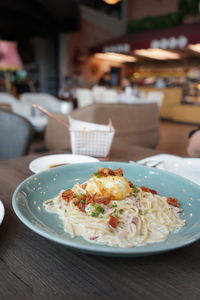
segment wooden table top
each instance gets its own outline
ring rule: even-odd
[[[114,258],[89,255],[73,251],[61,245],[57,244],[38,235],[25,226],[14,214],[11,203],[12,195],[17,186],[25,179],[32,174],[28,168],[29,162],[37,155],[31,155],[26,157],[0,162],[0,197],[5,207],[5,217],[0,229],[0,299],[4,300],[29,299],[81,299],[151,299],[155,300],[166,299],[200,299],[200,240],[186,247],[159,255],[136,258]],[[126,149],[117,148],[111,155],[110,160],[128,161],[142,158],[158,153],[153,150],[134,146]]]

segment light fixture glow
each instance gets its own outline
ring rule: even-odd
[[[134,62],[138,60],[134,57],[129,55],[127,55],[116,53],[111,52],[108,52],[104,53],[96,53],[94,56],[99,59],[110,60],[118,62]]]
[[[14,42],[9,41],[5,41],[1,40],[0,43],[0,70],[7,71],[14,71],[22,68],[22,62],[17,49],[17,44]]]
[[[121,1],[119,0],[102,0],[106,3],[112,5],[116,4]]]
[[[188,45],[188,47],[189,49],[198,53],[200,53],[200,44],[198,43],[199,44],[194,44]]]
[[[180,59],[180,54],[165,50],[157,48],[151,48],[147,49],[135,50],[134,53],[135,54],[137,55],[146,57],[159,60],[177,59]]]

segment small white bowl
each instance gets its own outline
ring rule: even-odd
[[[82,163],[91,162],[98,162],[99,160],[93,157],[80,155],[66,154],[58,154],[54,155],[49,155],[40,157],[34,160],[29,164],[29,168],[33,173],[37,173],[44,170],[55,167],[58,167],[59,165],[70,164]]]

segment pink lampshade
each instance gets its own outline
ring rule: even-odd
[[[17,46],[16,42],[4,41],[0,41],[0,70],[9,71],[15,71],[13,70],[21,69],[23,65],[20,57],[18,53]]]

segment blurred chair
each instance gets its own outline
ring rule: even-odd
[[[19,101],[18,100],[18,99],[11,95],[11,94],[4,92],[0,92],[0,103],[6,103],[11,105]]]
[[[23,117],[27,119],[29,119],[29,118],[32,114],[32,106],[28,104],[24,103],[23,103],[20,101],[16,101],[16,102],[12,104],[12,111],[17,114],[18,114]]]
[[[4,160],[19,157],[28,154],[32,139],[34,131],[33,127],[29,121],[22,117],[16,114],[4,110],[0,110],[0,160]]]
[[[104,101],[101,99],[104,99],[105,95],[106,88],[102,86],[97,86],[99,85],[95,86],[94,86],[91,91],[92,93],[92,98],[94,103],[101,103]]]
[[[69,113],[73,110],[73,106],[71,102],[64,102],[49,94],[43,93],[25,93],[21,95],[20,99],[21,99],[17,105],[15,105],[15,110],[13,111],[21,115],[29,120],[32,124],[37,132],[43,132],[47,124],[47,120],[48,120],[47,116],[42,113],[37,109],[32,106],[34,103],[42,106],[47,110],[53,113]]]
[[[139,89],[138,94],[139,98],[142,99],[146,99],[147,95],[147,92],[141,90],[141,92]]]
[[[78,108],[81,108],[92,104],[93,103],[92,94],[90,89],[82,88],[77,88],[75,94],[75,96],[77,100],[78,104]]]
[[[101,102],[106,103],[116,103],[120,102],[118,100],[118,93],[113,89],[106,89],[103,101]]]
[[[115,103],[119,102],[118,99],[118,93],[113,89],[109,89],[105,87],[101,86],[94,86],[92,89],[92,98],[94,103]]]
[[[150,91],[152,92],[148,92],[146,98],[147,102],[156,102],[159,108],[161,108],[164,98],[164,96],[163,92],[159,91]]]
[[[63,102],[55,97],[49,94],[43,93],[23,93],[20,98],[23,105],[30,105],[32,108],[32,104],[34,104],[35,103],[40,105],[47,109],[48,111],[56,113],[61,113],[63,108]],[[72,111],[72,105],[69,101],[69,103],[65,103],[65,113],[67,110],[67,114],[68,113]]]
[[[0,104],[2,109],[3,107],[3,106],[7,105],[7,107],[10,106],[10,108],[9,110],[14,112],[15,113],[25,117],[25,118],[30,116],[31,114],[31,106],[23,103],[19,100],[10,94],[8,93],[0,92]]]
[[[17,114],[23,117],[29,121],[33,126],[36,132],[43,132],[47,124],[47,116],[42,114],[42,113],[33,107],[31,106],[33,105],[26,103],[22,103],[20,100],[12,105],[12,111]]]
[[[0,93],[0,108],[5,110],[6,108],[14,113],[19,115],[25,118],[29,121],[31,122],[37,132],[42,132],[47,124],[47,117],[39,112],[39,111],[32,107],[32,104],[35,103],[41,104],[42,106],[47,107],[47,109],[54,112],[63,113],[67,113],[71,111],[72,104],[65,103],[59,100],[58,100],[52,96],[48,97],[48,101],[43,101],[44,97],[39,97],[39,99],[32,94],[27,93],[27,98],[25,93],[24,95],[25,99],[23,101],[17,99],[13,96],[7,93]],[[29,95],[33,95],[34,96],[30,99],[29,100]],[[56,99],[56,109],[55,107],[55,103],[53,103],[55,99]],[[46,96],[45,99],[47,99]]]
[[[120,93],[118,97],[119,103],[128,104],[140,103],[140,98],[134,95],[125,93]]]

